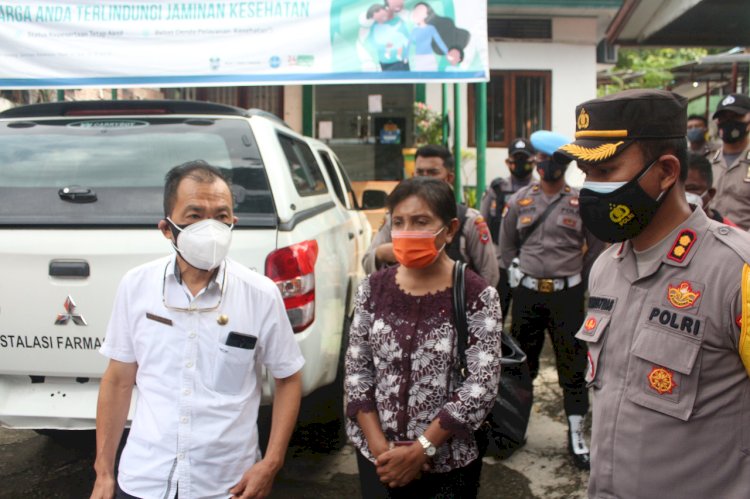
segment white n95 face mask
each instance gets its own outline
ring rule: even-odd
[[[233,225],[228,225],[213,219],[208,219],[185,226],[180,227],[167,216],[166,220],[180,232],[176,236],[176,243],[171,244],[187,263],[196,268],[203,270],[212,270],[219,266],[226,256],[231,242]]]
[[[703,199],[701,195],[696,194],[688,192],[685,192],[686,200],[687,200],[689,204],[697,206],[702,208],[703,206]]]

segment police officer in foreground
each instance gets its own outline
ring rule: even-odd
[[[578,192],[566,184],[564,174],[570,161],[568,158],[555,159],[552,155],[561,145],[571,142],[566,137],[547,131],[538,131],[531,134],[531,142],[537,152],[536,163],[541,180],[521,189],[509,199],[504,211],[500,237],[501,266],[509,271],[513,293],[512,320],[511,331],[526,354],[532,380],[538,373],[540,355],[547,329],[553,342],[560,385],[564,395],[564,408],[569,426],[568,448],[576,466],[586,470],[589,465],[589,451],[583,436],[583,420],[588,411],[588,394],[584,379],[586,364],[586,346],[573,337],[584,319],[585,274],[595,258],[603,250],[603,244],[584,229],[579,213]]]
[[[490,240],[490,232],[484,219],[477,210],[458,203],[457,208],[459,223],[459,237],[455,238],[446,248],[446,252],[451,259],[465,262],[490,285],[497,286],[498,270],[494,248]],[[417,149],[415,163],[415,176],[431,176],[452,185],[455,177],[453,157],[449,150],[444,147],[435,145],[426,145]],[[370,274],[383,267],[397,263],[393,250],[390,216],[387,216],[384,224],[373,238],[362,262],[365,273]]]
[[[480,206],[480,213],[487,222],[495,249],[499,270],[499,279],[497,287],[500,298],[503,317],[507,316],[511,298],[511,289],[509,285],[507,271],[500,266],[499,236],[502,219],[502,212],[508,199],[521,188],[530,185],[534,168],[534,149],[526,138],[518,138],[513,140],[509,148],[509,155],[505,162],[511,174],[510,178],[499,177],[493,180],[483,195]]]
[[[586,102],[576,107],[577,124],[576,141],[561,148],[559,153],[576,160],[587,177],[580,192],[580,211],[585,225],[601,240],[615,243],[600,256],[592,268],[589,285],[590,295],[587,317],[576,336],[589,344],[589,363],[586,378],[593,388],[592,463],[588,495],[595,498],[745,498],[750,492],[750,309],[743,316],[742,303],[750,299],[750,235],[709,219],[700,207],[687,204],[684,185],[687,174],[687,145],[685,139],[686,99],[670,92],[655,90],[630,90]]]
[[[750,97],[740,94],[730,94],[721,101],[713,117],[717,124],[719,136],[723,143],[722,148],[711,158],[716,194],[710,206],[735,223],[744,230],[750,229],[750,138],[748,134],[750,127]]]

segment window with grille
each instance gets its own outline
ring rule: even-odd
[[[549,129],[551,124],[551,71],[491,71],[491,81],[487,85],[487,144],[491,147],[505,147],[516,137],[529,137],[532,132],[542,129]],[[469,85],[469,146],[476,146],[474,85]]]

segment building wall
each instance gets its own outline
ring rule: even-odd
[[[596,97],[596,18],[554,18],[553,23],[553,42],[501,41],[489,41],[489,62],[491,70],[540,70],[551,71],[551,118],[552,130],[573,138],[575,130],[575,105]],[[507,148],[487,148],[486,186],[496,177],[510,175],[504,161],[507,157]],[[468,109],[467,84],[461,84],[461,99],[460,108],[462,116],[461,139],[463,150],[475,151],[467,146],[469,113]],[[436,109],[441,109],[441,84],[429,84],[427,94],[428,105]],[[573,163],[566,174],[569,183],[579,186],[582,182],[582,176]],[[474,185],[475,164],[472,159],[463,166],[470,178],[464,175],[464,184]],[[449,107],[452,113],[453,89],[449,84]]]

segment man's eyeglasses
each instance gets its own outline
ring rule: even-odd
[[[174,264],[173,262],[169,262],[165,268],[162,290],[163,306],[169,310],[183,312],[210,312],[218,309],[220,306],[223,300],[226,288],[227,276],[227,264],[224,265],[223,277],[221,283],[220,293],[218,302],[214,305],[209,307],[198,307],[192,305],[188,307],[179,307],[167,304],[166,285],[166,280],[168,269],[170,264]]]

